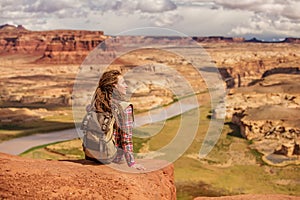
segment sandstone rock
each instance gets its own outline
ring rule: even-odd
[[[262,78],[264,78],[271,75],[276,74],[300,74],[300,71],[298,67],[289,67],[287,68],[275,68],[268,70],[262,74]]]
[[[18,123],[26,121],[33,121],[37,120],[41,118],[41,116],[33,110],[30,110],[26,108],[4,108],[0,109],[0,124]]]
[[[297,155],[298,151],[297,153],[296,144],[292,143],[284,143],[286,144],[282,144],[280,148],[275,149],[274,153],[276,154],[280,154],[285,155],[289,157],[291,157],[295,154],[294,153]],[[297,145],[298,149],[299,147],[299,145]],[[299,153],[298,155],[300,155]]]
[[[231,37],[215,36],[210,36],[208,37],[193,37],[194,40],[198,42],[222,42],[226,43],[233,42],[244,42],[245,40],[244,38],[240,38],[234,37],[236,38]]]
[[[267,106],[262,108],[263,107],[248,109],[242,113],[235,113],[231,121],[236,124],[240,127],[241,135],[247,139],[255,141],[269,140],[279,144],[279,148],[274,149],[274,152],[286,155],[287,156],[292,156],[297,143],[300,137],[300,119],[295,118],[300,111],[300,109],[289,109],[282,107],[275,106],[271,107]]]
[[[282,105],[287,108],[300,108],[300,75],[273,75],[268,77],[253,85],[254,86],[232,89],[228,92],[228,96],[226,97],[227,117],[231,117],[235,112],[240,112],[249,108],[256,108],[261,106],[270,105]]]
[[[254,142],[253,147],[265,155],[267,160],[268,155],[279,154],[299,160],[298,153],[300,133],[300,120],[299,116],[300,110],[300,106],[299,102],[300,96],[299,86],[300,75],[281,75],[277,74],[266,77],[252,86],[246,88],[232,89],[226,99],[227,113],[227,117],[232,116],[232,122],[236,124],[240,127],[240,132],[243,137]],[[273,162],[269,160],[271,164]]]
[[[119,171],[111,168],[105,165],[99,165],[89,161],[82,160],[52,161],[27,159],[0,153],[0,163],[1,167],[0,178],[1,183],[0,188],[0,198],[9,199],[13,198],[17,199],[26,197],[26,199],[45,199],[46,196],[49,199],[142,199],[172,199],[176,200],[176,190],[174,182],[174,173],[173,165],[166,165],[160,161],[152,160],[143,164],[150,169],[156,164],[165,166],[158,170],[141,173],[137,173],[136,169],[133,173]]]
[[[89,52],[92,50],[106,38],[106,37],[102,31],[76,31],[78,30],[71,31],[67,30],[45,31],[29,31],[21,26],[15,27],[11,25],[5,25],[0,27],[0,54],[9,54],[14,53],[19,54],[23,54],[40,55],[40,59],[36,62],[43,63],[65,63],[70,64],[74,63],[78,64],[82,62]]]
[[[300,39],[298,38],[293,38],[289,37],[285,39],[284,42],[293,43],[299,44],[300,43]]]
[[[230,69],[230,74],[233,78],[235,83],[240,83],[235,85],[235,87],[246,86],[252,83],[252,81],[262,78],[262,76],[265,72],[274,68],[278,68],[278,72],[281,71],[285,73],[289,73],[297,69],[300,63],[295,58],[300,54],[299,47],[295,46],[288,43],[276,43],[272,44],[258,43],[244,43],[246,42],[238,43],[232,42],[226,43],[226,48],[221,46],[221,44],[216,43],[213,45],[207,42],[199,42],[203,47],[207,51],[218,67]],[[281,48],[287,49],[286,51],[282,51]]]

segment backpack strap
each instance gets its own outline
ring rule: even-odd
[[[96,98],[95,100],[96,95],[96,91],[93,95],[92,100],[91,98],[91,103],[87,105],[85,110],[87,111],[85,112],[95,111],[96,110],[95,106]]]
[[[128,106],[131,106],[132,110],[132,118],[134,122],[133,108],[133,107],[132,103],[124,101],[120,101],[119,103],[122,108],[123,112]]]
[[[119,103],[121,106],[124,111],[128,106],[132,105],[131,106],[133,105],[129,102],[124,101],[120,101],[120,103]]]

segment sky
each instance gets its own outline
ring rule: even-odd
[[[76,0],[0,0],[0,25],[6,24],[21,25],[30,30],[78,29],[81,30],[102,30],[107,35],[117,35],[125,31],[145,27],[160,27],[174,30],[189,36],[215,36],[255,38],[266,40],[279,40],[286,37],[300,37],[300,0],[180,0]]]

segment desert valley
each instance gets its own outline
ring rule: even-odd
[[[141,199],[153,198],[172,199],[189,199],[199,197],[241,195],[227,199],[240,199],[245,193],[248,199],[297,199],[300,194],[300,69],[300,38],[287,38],[280,42],[265,42],[254,39],[215,37],[195,37],[191,38],[204,50],[210,60],[204,66],[212,65],[218,68],[226,94],[224,102],[226,113],[221,136],[211,152],[205,157],[200,159],[198,154],[211,118],[223,118],[222,108],[212,109],[210,91],[203,76],[199,78],[199,73],[189,61],[180,56],[164,50],[147,48],[131,51],[118,57],[114,53],[114,49],[104,49],[105,55],[114,61],[108,64],[110,68],[119,69],[124,73],[144,65],[143,71],[135,71],[135,76],[140,74],[140,79],[128,80],[138,88],[132,92],[131,101],[135,106],[137,114],[159,107],[167,106],[190,95],[184,86],[178,84],[178,77],[169,73],[167,78],[163,66],[167,66],[176,71],[187,81],[198,101],[201,115],[198,129],[194,140],[184,154],[173,163],[160,170],[143,174],[122,174],[118,172],[112,172],[104,166],[96,166],[84,160],[79,139],[46,145],[28,150],[18,157],[0,153],[1,181],[0,198],[34,197],[35,192],[30,186],[30,182],[38,185],[37,199],[47,195],[53,198],[80,198],[89,194],[89,198],[96,198],[91,193],[99,187],[103,188],[99,194],[106,198],[110,198],[107,194],[111,187],[105,188],[106,182],[113,181],[118,184],[120,188],[114,197],[120,197],[124,194],[124,199],[141,192]],[[39,31],[30,31],[22,26],[2,25],[0,29],[0,66],[1,70],[0,93],[0,142],[37,133],[42,133],[75,128],[72,110],[73,86],[87,56],[104,41],[112,37],[101,31],[65,30]],[[180,120],[179,116],[168,119],[159,134],[152,137],[134,139],[136,153],[143,153],[157,150],[167,144],[176,134]],[[137,41],[155,43],[156,38],[147,36],[124,37],[128,43]],[[96,178],[95,185],[87,189],[86,177]],[[156,194],[150,192],[143,180],[147,180]],[[66,175],[68,171],[81,170],[83,174],[76,174]],[[126,178],[134,179],[133,183],[127,185]],[[179,45],[180,51],[191,51]],[[187,115],[193,120],[193,109]],[[198,70],[206,71],[210,69],[202,67]],[[152,78],[151,73],[160,74]],[[164,82],[163,86],[155,83]],[[96,174],[102,170],[104,174]],[[173,40],[168,38],[163,41]]]

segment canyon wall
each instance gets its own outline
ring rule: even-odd
[[[227,117],[232,120],[233,123],[239,126],[241,136],[252,142],[250,147],[257,150],[264,155],[263,158],[267,163],[275,165],[283,165],[300,162],[300,120],[299,116],[300,110],[300,74],[274,74],[268,76],[248,87],[231,89],[226,98]]]
[[[208,52],[212,60],[225,76],[224,77],[230,83],[230,87],[238,87],[251,85],[253,81],[261,79],[265,73],[268,73],[275,68],[283,73],[292,73],[299,68],[300,49],[300,45],[297,43],[255,43],[243,42],[237,43],[232,42],[230,43],[217,43],[213,45],[210,43],[199,43]]]
[[[29,31],[24,28],[16,27],[9,25],[1,26],[0,33],[0,55],[15,54],[20,54],[37,55],[40,57],[36,60],[39,63],[76,64],[81,63],[91,50],[92,50],[106,38],[104,35],[103,31],[95,31],[73,30],[62,30],[40,31]]]
[[[217,36],[212,36],[208,37],[193,37],[193,39],[201,45],[209,54],[218,67],[225,67],[235,80],[238,82],[238,77],[242,77],[242,85],[249,83],[249,79],[260,77],[261,73],[274,67],[280,67],[288,65],[288,67],[294,67],[291,61],[297,60],[299,53],[297,46],[300,42],[300,38],[287,38],[283,41],[275,43],[259,41],[255,39],[247,40],[240,38]],[[84,59],[88,54],[92,50],[109,36],[104,35],[103,31],[67,30],[33,31],[28,30],[20,25],[16,27],[7,24],[0,26],[0,55],[19,54],[38,55],[36,62],[40,63],[63,64],[81,64]],[[148,44],[150,39],[155,43],[157,38],[153,37],[142,36],[138,39],[140,42],[146,39]],[[277,50],[284,48],[286,51]],[[210,46],[215,43],[214,47]],[[245,52],[245,47],[248,49]]]

